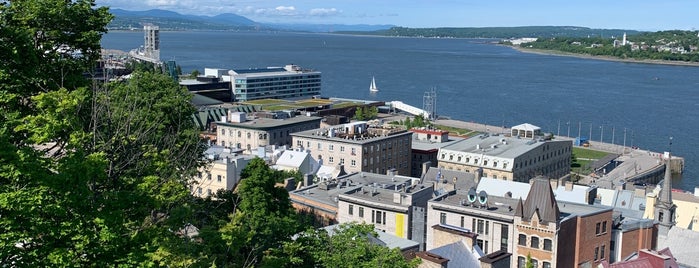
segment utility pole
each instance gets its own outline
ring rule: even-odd
[[[615,138],[615,128],[613,125],[612,134],[612,144],[614,144]]]
[[[560,118],[558,121],[557,136],[560,136]]]
[[[600,142],[603,142],[603,134],[604,128],[602,124],[600,127],[601,131]]]
[[[580,138],[581,134],[581,121],[579,121],[579,126],[578,131],[579,129],[578,134],[578,138]]]
[[[591,142],[592,139],[592,133],[593,123],[590,123],[590,130],[589,137],[588,137]]]
[[[568,137],[570,137],[570,122],[569,120],[566,124],[568,129],[567,134]]]

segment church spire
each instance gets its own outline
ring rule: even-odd
[[[672,186],[671,155],[670,151],[665,154],[665,172],[661,191],[655,205],[655,218],[659,223],[659,234],[667,236],[669,231],[675,224],[675,213],[676,207],[672,201]],[[670,137],[670,148],[672,143],[672,137]]]

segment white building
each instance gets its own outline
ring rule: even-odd
[[[215,145],[205,151],[206,158],[211,162],[200,168],[192,184],[190,184],[190,193],[195,196],[202,197],[208,197],[215,193],[220,189],[229,190],[234,189],[240,180],[240,174],[245,167],[255,156],[247,155],[242,155],[234,153],[230,149]]]
[[[248,101],[258,99],[295,99],[320,95],[321,87],[321,72],[305,69],[295,65],[287,65],[283,67],[273,67],[229,70],[228,73],[232,86],[233,93],[236,101]]]

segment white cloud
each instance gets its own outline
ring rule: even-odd
[[[314,8],[309,11],[309,15],[314,16],[329,16],[338,14],[340,12],[335,8]]]

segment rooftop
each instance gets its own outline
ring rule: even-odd
[[[412,135],[412,133],[400,128],[394,127],[386,127],[371,125],[363,121],[359,121],[346,124],[321,128],[293,133],[291,135],[296,137],[300,137],[316,139],[320,139],[328,141],[334,141],[357,144],[364,144],[381,140],[398,135]]]
[[[377,237],[371,239],[372,242],[390,248],[398,248],[401,250],[405,250],[419,247],[419,243],[408,239],[398,237],[394,235],[375,229]],[[336,224],[324,227],[323,227],[331,237],[341,225]]]
[[[430,200],[430,203],[434,205],[442,205],[453,209],[475,211],[480,211],[491,214],[497,214],[511,218],[513,217],[515,212],[514,209],[519,199],[488,195],[484,206],[481,206],[478,199],[478,192],[471,193],[462,191],[453,191],[448,194],[440,196]],[[471,202],[472,199],[475,202]]]
[[[293,196],[297,196],[306,198],[329,205],[337,207],[338,197],[341,194],[354,189],[361,189],[362,186],[367,185],[375,185],[388,188],[395,188],[395,184],[402,184],[407,181],[412,183],[413,180],[419,180],[415,178],[398,175],[392,176],[365,172],[360,172],[346,175],[340,177],[336,180],[326,182],[322,185],[320,184],[316,184],[293,191],[289,193],[293,201]]]
[[[456,137],[449,137],[449,140],[444,142],[432,142],[424,140],[420,140],[414,137],[412,140],[412,147],[410,147],[414,150],[427,151],[433,150],[437,150],[444,147],[449,146],[456,143],[464,140],[464,138]],[[411,130],[411,132],[416,132],[415,130]]]
[[[442,150],[461,152],[505,158],[513,159],[525,153],[540,147],[546,143],[551,141],[527,139],[496,134],[482,134],[455,143],[449,146],[442,147]]]
[[[321,117],[309,116],[298,116],[294,117],[282,119],[258,118],[254,118],[241,123],[231,122],[224,122],[220,121],[216,122],[217,125],[222,126],[226,126],[242,128],[251,129],[267,130],[283,126],[314,121],[320,122]]]

